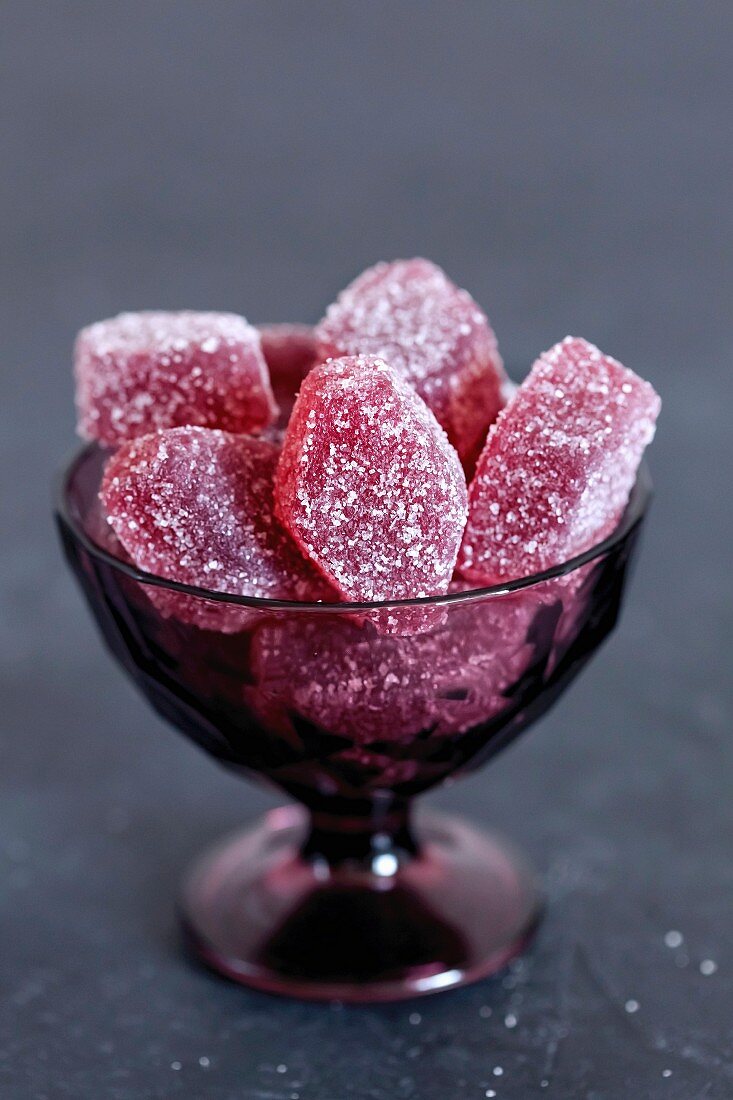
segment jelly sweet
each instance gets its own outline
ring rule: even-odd
[[[511,704],[505,693],[518,682],[530,663],[533,648],[527,639],[537,603],[520,593],[489,604],[456,606],[434,630],[402,638],[381,634],[371,622],[359,623],[345,616],[328,614],[305,621],[293,615],[264,624],[255,634],[250,652],[256,687],[244,689],[248,702],[268,721],[285,730],[288,719],[303,718],[321,731],[347,739],[350,744],[383,747],[381,751],[394,754],[390,746],[431,730],[432,736],[451,736],[490,720]]]
[[[471,466],[484,442],[488,428],[505,402],[502,390],[506,378],[494,334],[488,320],[469,294],[452,283],[439,267],[423,258],[377,264],[363,273],[342,292],[315,330],[320,357],[366,354],[382,357],[408,380],[432,410],[467,467]]]
[[[349,601],[401,600],[447,592],[466,517],[466,485],[459,458],[429,409],[402,377],[380,359],[369,355],[330,360],[313,368],[304,381],[286,433],[275,484],[277,514],[303,550]]]
[[[273,389],[280,413],[278,424],[284,427],[287,423],[296,395],[305,376],[317,360],[317,352],[313,330],[309,325],[282,323],[259,327],[263,354],[268,367]]]
[[[139,568],[169,580],[231,594],[289,600],[315,600],[329,598],[328,585],[303,556],[272,514],[273,479],[278,457],[278,448],[266,441],[195,426],[163,430],[126,443],[108,461],[99,495],[116,536]],[[150,597],[167,598],[166,610],[207,628],[220,628],[228,618],[245,619],[235,609],[181,594],[151,589]]]
[[[187,425],[196,425],[236,432],[259,432],[274,421],[277,413],[258,331],[237,314],[197,312],[129,312],[82,329],[75,344],[76,393],[79,434],[111,446],[158,429]]]
[[[628,499],[644,449],[653,438],[660,401],[652,386],[581,338],[568,337],[541,356],[491,430],[469,489],[469,515],[458,561],[458,571],[466,578],[482,584],[491,584],[534,574],[581,554],[612,532]]]

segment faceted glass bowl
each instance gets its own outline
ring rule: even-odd
[[[299,805],[275,810],[257,828],[227,840],[197,863],[184,886],[182,913],[186,936],[194,951],[213,968],[249,986],[298,996],[349,1001],[392,1000],[458,985],[492,973],[525,946],[542,908],[533,876],[508,846],[448,817],[410,814],[415,795],[486,762],[551,705],[613,628],[651,487],[643,467],[625,513],[613,535],[580,557],[536,576],[482,590],[457,590],[444,597],[385,604],[305,604],[221,595],[147,575],[131,565],[102,516],[97,496],[106,453],[94,445],[77,454],[64,474],[56,513],[65,553],[110,649],[155,709],[224,765],[287,792]]]

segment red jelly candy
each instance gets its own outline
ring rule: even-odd
[[[383,361],[369,355],[330,360],[314,368],[305,379],[288,426],[275,484],[277,514],[301,547],[347,599],[358,601],[396,600],[446,593],[466,518],[466,483],[457,455],[429,409],[404,380]]]
[[[75,347],[75,368],[79,434],[112,446],[121,442],[160,429],[184,425],[196,425],[236,432],[258,432],[274,421],[277,413],[258,331],[235,314],[182,312],[127,313],[89,326],[79,333]]]
[[[328,598],[329,588],[317,572],[301,555],[272,513],[273,478],[278,457],[277,447],[265,441],[199,427],[180,427],[141,437],[121,446],[107,464],[100,494],[109,521],[120,542],[140,569],[166,579],[229,594],[291,600],[316,600]],[[227,619],[243,619],[238,609],[151,587],[149,594],[161,609],[210,629],[232,629]]]
[[[415,640],[380,636],[367,624],[360,624],[345,617],[328,615],[322,620],[274,620],[256,632],[252,647],[252,659],[260,711],[300,716],[325,731],[351,740],[357,744],[367,744],[376,740],[402,740],[431,725],[431,667],[410,660]]]
[[[491,431],[469,490],[469,516],[457,566],[463,576],[487,585],[532,574],[563,562],[588,549],[612,532],[628,499],[644,449],[652,439],[661,401],[652,386],[581,338],[568,337],[540,357]]]
[[[301,717],[326,732],[349,740],[359,746],[411,741],[420,733],[430,732],[432,737],[456,735],[488,721],[510,705],[509,689],[525,672],[532,658],[532,647],[526,639],[540,601],[520,595],[451,607],[446,620],[431,632],[402,637],[379,635],[370,623],[351,622],[344,614],[274,619],[255,632],[251,650],[255,687],[246,689],[247,699],[264,721],[286,729],[287,720]]]
[[[501,390],[506,378],[494,334],[487,319],[470,295],[453,284],[439,267],[423,258],[379,264],[363,273],[341,293],[315,331],[321,357],[366,354],[382,357],[408,380],[432,410],[466,465],[471,466],[484,442],[488,428],[505,402]]]
[[[309,326],[298,324],[276,324],[259,328],[263,353],[268,367],[273,389],[280,411],[280,422],[284,428],[287,423],[296,396],[304,378],[317,360],[317,353],[313,329]]]

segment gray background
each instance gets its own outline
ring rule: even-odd
[[[0,1094],[4,1097],[138,1098],[179,1096],[265,1100],[468,1100],[494,1089],[498,1098],[724,1098],[733,1095],[731,900],[731,409],[733,6],[729,2],[600,3],[40,2],[17,0],[0,4],[0,427],[2,502],[0,853]],[[200,847],[272,804],[266,795],[229,777],[151,715],[105,654],[55,545],[48,504],[51,475],[74,445],[69,350],[78,326],[128,307],[232,308],[254,319],[315,319],[345,281],[374,260],[419,253],[437,260],[486,307],[516,373],[567,331],[585,335],[651,379],[664,397],[663,423],[650,457],[658,495],[623,624],[602,654],[552,714],[486,771],[430,799],[513,834],[545,874],[552,905],[533,952],[510,976],[408,1006],[366,1009],[311,1007],[244,992],[189,965],[178,948],[173,909],[178,875]],[[670,950],[662,939],[671,928],[684,934],[684,947]],[[703,959],[718,963],[715,974],[700,974]]]

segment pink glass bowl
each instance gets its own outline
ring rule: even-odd
[[[501,586],[388,605],[311,605],[224,596],[147,575],[129,564],[99,512],[97,494],[106,453],[91,445],[76,456],[63,477],[57,515],[65,552],[109,647],[157,711],[227,767],[268,782],[301,804],[275,810],[255,829],[226,840],[195,865],[183,889],[182,918],[188,943],[208,965],[237,981],[264,990],[311,998],[349,1001],[394,1000],[460,985],[492,973],[523,948],[537,924],[542,905],[532,874],[511,848],[455,819],[410,813],[414,796],[489,760],[553,703],[616,623],[627,571],[651,491],[643,469],[616,533],[592,550],[545,573]]]

